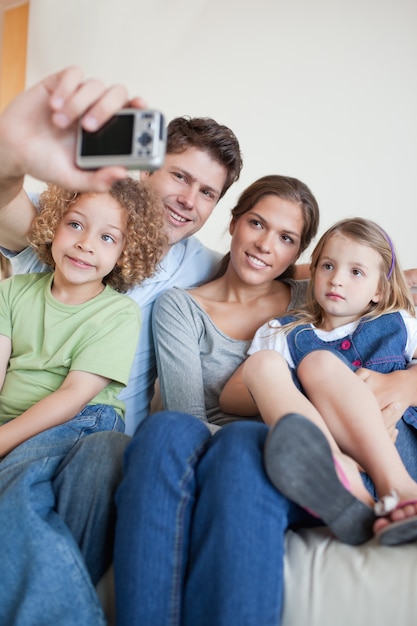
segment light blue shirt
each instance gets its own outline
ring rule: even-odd
[[[187,289],[207,281],[212,277],[219,263],[220,257],[219,253],[206,247],[195,237],[190,237],[172,246],[167,254],[161,262],[159,271],[141,285],[134,288],[127,294],[139,305],[142,315],[142,327],[128,384],[126,388],[121,392],[120,397],[126,404],[126,434],[133,434],[137,426],[149,413],[149,407],[153,394],[155,381],[157,376],[154,344],[152,333],[151,316],[154,302],[159,295],[167,289],[175,286]],[[45,271],[50,269],[40,261],[33,250],[29,247],[17,254],[1,248],[1,252],[11,261],[14,274]],[[37,205],[37,196],[30,194],[31,200]]]

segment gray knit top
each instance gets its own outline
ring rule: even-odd
[[[251,341],[237,340],[226,335],[214,324],[209,316],[196,300],[185,289],[171,288],[162,294],[156,301],[153,312],[153,329],[162,402],[165,409],[186,412],[212,424],[222,425],[242,417],[223,414],[219,406],[219,396],[226,382],[246,357]],[[288,310],[300,306],[305,302],[307,281],[286,280],[291,288],[291,299]]]

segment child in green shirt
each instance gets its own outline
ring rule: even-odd
[[[73,193],[51,184],[40,198],[40,213],[34,220],[30,240],[42,260],[55,269],[52,273],[13,276],[0,283],[0,458],[5,456],[22,443],[45,430],[62,425],[69,420],[76,423],[74,441],[83,434],[80,417],[87,410],[90,424],[92,414],[96,416],[95,430],[110,429],[123,430],[124,404],[116,397],[127,382],[140,329],[140,310],[129,297],[121,293],[153,274],[161,257],[164,241],[161,235],[162,215],[160,207],[147,186],[130,177],[116,182],[108,193]],[[0,490],[2,464],[0,463]],[[100,425],[104,413],[107,417]]]

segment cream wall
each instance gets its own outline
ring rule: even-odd
[[[259,0],[255,2],[236,0],[75,0],[31,0],[28,51],[28,84],[68,64],[82,64],[87,76],[96,75],[108,81],[126,82],[132,94],[145,96],[152,107],[160,108],[169,119],[175,115],[210,116],[231,127],[240,139],[245,164],[240,182],[226,194],[201,234],[202,241],[223,251],[229,243],[225,234],[229,211],[241,189],[257,177],[271,172],[299,177],[311,187],[322,209],[321,232],[337,218],[358,214],[375,219],[390,232],[400,251],[404,267],[417,267],[414,242],[417,210],[415,184],[417,169],[417,0]]]

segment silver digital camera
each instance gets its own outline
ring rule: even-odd
[[[152,171],[158,169],[163,165],[166,149],[166,128],[163,114],[154,110],[122,109],[98,130],[94,132],[87,132],[78,124],[76,147],[76,165],[82,169],[97,169],[107,166],[120,165],[132,169]]]

